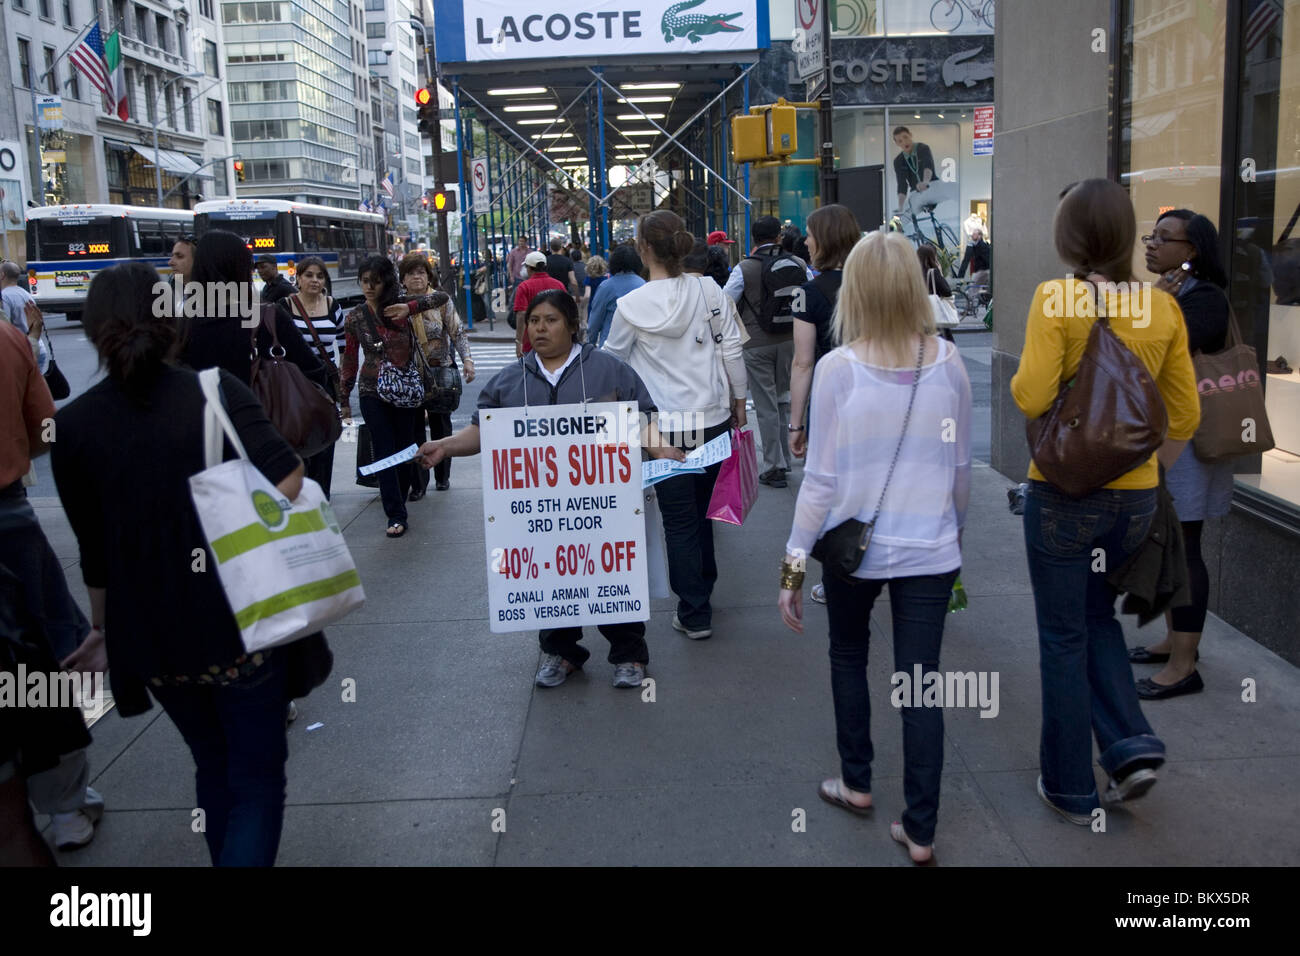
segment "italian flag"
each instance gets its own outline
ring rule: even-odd
[[[113,96],[116,106],[116,114],[124,121],[129,119],[129,102],[127,93],[124,69],[122,63],[120,36],[118,30],[110,34],[105,44],[105,58],[109,72],[113,90]]]

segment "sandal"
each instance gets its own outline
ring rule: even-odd
[[[857,815],[864,816],[871,815],[874,809],[873,805],[862,806],[849,801],[844,794],[846,788],[841,778],[831,778],[823,781],[818,790],[819,795],[823,801],[846,810]]]
[[[399,538],[405,534],[407,529],[404,523],[394,520],[389,523],[386,532],[387,537],[392,538]]]
[[[926,866],[934,865],[936,861],[932,845],[928,846],[922,846],[914,843],[907,835],[905,830],[900,822],[894,821],[890,827],[890,834],[893,839],[907,848],[913,865]],[[928,851],[929,855],[923,859],[917,859],[915,852],[920,851]]]

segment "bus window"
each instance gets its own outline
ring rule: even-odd
[[[113,219],[105,217],[91,219],[63,221],[53,219],[30,220],[28,224],[29,236],[34,236],[34,244],[29,237],[29,260],[61,261],[122,255],[121,244],[114,241]]]
[[[170,246],[165,239],[162,222],[155,220],[135,220],[135,227],[137,254],[143,257],[151,257],[166,256],[170,254]]]

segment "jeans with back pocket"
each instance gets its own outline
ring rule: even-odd
[[[1039,634],[1042,711],[1040,765],[1044,789],[1055,805],[1071,813],[1088,814],[1100,804],[1092,768],[1090,731],[1096,736],[1102,769],[1117,778],[1138,766],[1159,766],[1166,751],[1141,709],[1122,631],[1115,614],[1116,589],[1107,581],[1107,574],[1122,565],[1145,542],[1156,511],[1156,489],[1126,490],[1103,488],[1083,498],[1074,500],[1047,482],[1032,481],[1025,500],[1024,531]]]

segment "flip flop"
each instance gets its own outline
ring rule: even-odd
[[[386,533],[388,538],[399,538],[405,534],[407,529],[404,523],[397,521],[392,521],[388,526]],[[394,533],[395,529],[399,529]]]
[[[918,861],[911,856],[911,849],[928,849],[914,843],[907,836],[901,822],[894,821],[890,827],[890,834],[893,839],[908,849],[909,858],[914,865],[921,866],[930,866],[936,864],[936,857],[934,852],[933,845],[929,846],[930,855],[927,859]]]
[[[852,803],[844,797],[842,778],[831,778],[823,781],[819,787],[818,794],[823,801],[846,810],[860,816],[868,816],[873,813],[874,805],[863,807]]]

